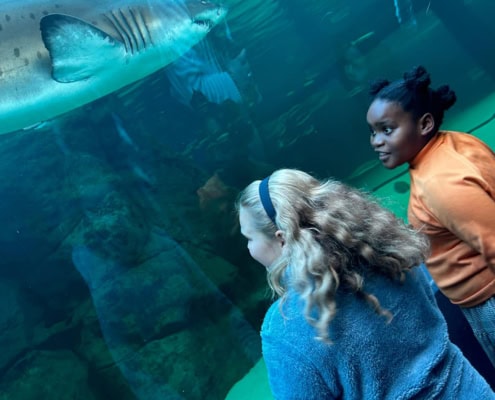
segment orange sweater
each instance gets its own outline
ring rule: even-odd
[[[411,190],[408,212],[409,223],[429,236],[433,252],[427,262],[428,269],[440,290],[455,304],[465,307],[473,307],[495,295],[495,155],[487,145],[472,135],[456,132],[440,131],[416,156],[410,164]]]

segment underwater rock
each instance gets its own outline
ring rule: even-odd
[[[143,252],[154,256],[131,268],[113,260],[104,258],[87,246],[74,246],[72,254],[73,264],[88,285],[103,337],[115,363],[138,399],[205,399],[204,393],[209,392],[212,398],[221,398],[236,379],[260,357],[259,335],[245,319],[240,311],[225,297],[181,247],[161,229],[154,229],[148,241],[149,247]],[[233,366],[214,382],[211,375],[202,373],[206,369],[215,370],[214,364]]]
[[[0,385],[0,400],[23,399],[39,399],[62,400],[73,399],[96,400],[96,398],[88,387],[88,367],[77,358],[73,352],[66,350],[58,351],[37,351],[29,352],[12,367],[2,378]]]
[[[0,281],[0,347],[2,350],[0,353],[0,372],[4,371],[15,359],[18,355],[27,351],[31,345],[34,333],[34,318],[30,318],[31,314],[33,316],[37,314],[38,320],[40,319],[40,313],[39,308],[32,305],[30,309],[23,305],[22,292],[15,281]]]

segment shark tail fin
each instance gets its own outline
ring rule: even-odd
[[[241,103],[242,99],[241,95],[235,83],[229,73],[224,71],[213,73],[203,76],[199,83],[197,90],[205,95],[206,98],[211,102],[219,104],[225,101],[230,100],[236,103]]]
[[[82,20],[68,15],[60,14],[50,14],[43,17],[40,22],[40,28],[43,41],[50,54],[52,62],[52,78],[59,82],[65,83],[83,80],[95,75],[107,65],[110,59],[119,57],[119,53],[122,54],[124,45],[93,25]]]
[[[225,70],[219,63],[212,47],[208,40],[204,39],[188,51],[183,56],[167,67],[166,72],[170,82],[172,95],[178,99],[182,103],[189,106],[194,92],[202,93],[209,102],[219,104],[225,101],[230,100],[236,103],[242,103],[242,97],[237,86],[229,72]]]

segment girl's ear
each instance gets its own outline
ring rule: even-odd
[[[285,241],[283,232],[281,230],[277,230],[275,234],[276,239],[277,239],[282,247],[285,245]]]
[[[425,113],[420,119],[418,123],[420,130],[422,136],[426,136],[430,135],[433,131],[435,126],[434,116],[430,113]]]

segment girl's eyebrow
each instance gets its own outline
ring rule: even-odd
[[[385,119],[377,121],[374,125],[376,126],[391,125],[393,124],[393,121],[389,119]]]

